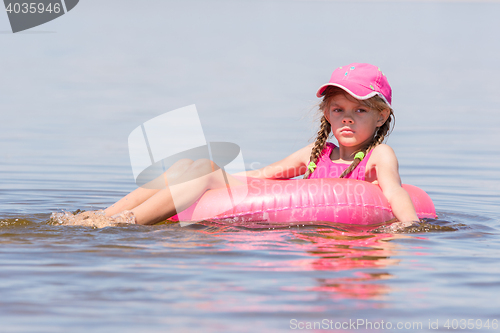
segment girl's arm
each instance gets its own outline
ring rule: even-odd
[[[373,158],[373,162],[375,165],[378,183],[389,203],[395,217],[401,222],[408,222],[419,221],[412,202],[409,195],[401,186],[401,182],[398,167],[398,160],[392,148],[387,145],[383,144],[375,148],[370,159]]]
[[[236,175],[258,178],[275,179],[288,179],[305,174],[313,145],[311,144],[293,153],[287,157],[279,161],[260,169],[237,173]]]

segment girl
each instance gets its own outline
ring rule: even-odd
[[[268,178],[272,179],[297,177],[302,175],[306,178],[324,178],[329,177],[352,178],[378,184],[390,204],[395,217],[406,225],[418,220],[414,207],[408,194],[401,186],[397,159],[393,150],[382,142],[389,133],[394,116],[391,106],[392,93],[391,88],[384,74],[376,67],[369,64],[354,63],[334,70],[329,82],[318,89],[317,97],[323,98],[318,108],[322,114],[320,130],[314,143],[303,148],[280,161],[258,170],[249,171],[239,174],[247,177]],[[177,184],[161,189],[138,188],[104,211],[106,216],[111,216],[116,222],[134,222],[140,224],[153,224],[164,220],[187,208],[199,198],[205,191],[226,186],[226,179],[229,186],[242,185],[242,181],[228,175],[224,175],[222,170],[210,160],[200,160],[194,161],[185,159],[177,162],[163,175],[169,184]],[[338,146],[326,141],[332,133],[338,142]],[[173,197],[177,200],[174,206]]]

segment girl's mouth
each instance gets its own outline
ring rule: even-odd
[[[354,134],[354,131],[352,129],[345,127],[346,128],[342,128],[340,131],[340,133],[345,134]]]

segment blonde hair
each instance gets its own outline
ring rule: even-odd
[[[328,108],[332,97],[343,93],[348,98],[354,98],[339,87],[329,86],[325,91],[324,97],[319,106],[319,111],[322,113],[320,129],[317,133],[315,143],[311,151],[310,162],[316,163],[331,133],[331,127],[323,112]],[[366,100],[357,100],[362,104],[371,109],[381,112],[385,109],[390,109],[390,114],[389,116],[383,125],[377,128],[371,141],[363,148],[354,153],[362,152],[366,155],[370,151],[378,145],[382,143],[392,130],[395,117],[392,109],[380,96],[375,96]],[[359,158],[355,158],[348,168],[341,174],[339,178],[343,178],[350,174],[358,165],[362,161]],[[311,172],[309,168],[308,168],[303,178],[306,179],[310,176]]]

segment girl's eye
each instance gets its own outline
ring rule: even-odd
[[[358,109],[357,112],[362,113],[364,113],[368,111],[364,109],[363,109]]]
[[[338,113],[338,112],[342,112],[342,110],[338,108],[334,108],[336,109],[332,109],[331,112]]]

